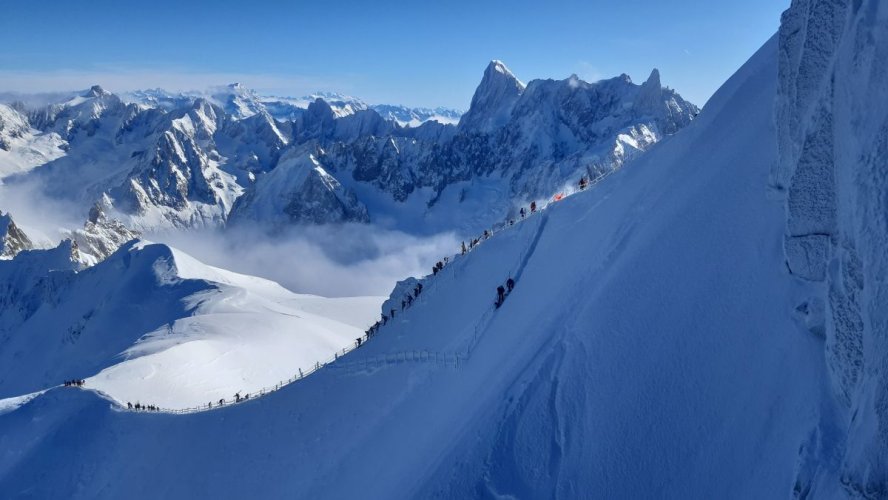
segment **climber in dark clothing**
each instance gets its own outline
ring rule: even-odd
[[[536,211],[536,205],[535,201],[530,203],[530,209],[531,213],[535,213]]]
[[[466,254],[467,250],[464,240],[461,245],[461,252],[463,255]]]
[[[413,301],[413,296],[409,295],[407,297],[407,305],[408,307],[412,305]]]
[[[391,315],[391,318],[394,319],[395,317],[395,311],[396,313],[395,309],[391,309],[390,311]]]
[[[579,189],[582,190],[586,189],[587,185],[588,187],[588,182],[585,176],[583,176],[579,181]]]
[[[515,283],[515,282],[511,277],[507,280],[506,285],[508,292],[510,292],[513,290]]]
[[[388,318],[387,316],[383,314],[382,317],[383,325],[387,324]]]
[[[497,287],[497,307],[503,303],[504,299],[505,291],[504,287],[501,285]]]
[[[525,218],[526,214],[526,212],[524,208],[522,207],[520,210],[520,216],[523,220]]]

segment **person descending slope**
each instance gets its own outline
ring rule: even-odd
[[[513,290],[515,285],[515,281],[510,277],[507,281],[506,284],[508,294],[509,293]]]
[[[520,215],[521,219],[524,219],[526,215],[526,212],[523,206],[520,210]]]
[[[496,307],[499,308],[502,304],[504,300],[505,296],[505,291],[504,287],[501,285],[497,287],[497,299],[495,303]]]
[[[537,208],[536,203],[534,200],[530,205],[530,211],[531,213],[535,213]]]

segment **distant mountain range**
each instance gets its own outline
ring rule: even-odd
[[[0,181],[11,185],[25,180],[38,182],[49,196],[76,202],[84,217],[97,206],[104,219],[131,230],[258,224],[273,230],[295,224],[370,222],[414,233],[454,230],[464,232],[480,230],[515,214],[519,205],[571,188],[581,176],[596,177],[619,167],[666,136],[689,124],[699,111],[676,92],[661,85],[657,70],[640,86],[625,75],[591,84],[573,76],[563,80],[535,80],[525,85],[500,60],[489,63],[466,114],[442,108],[431,110],[382,105],[371,106],[353,97],[325,93],[299,98],[261,96],[237,83],[212,89],[202,94],[171,93],[157,89],[115,95],[98,86],[40,105],[0,104]]]

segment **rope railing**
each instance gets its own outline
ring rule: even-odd
[[[244,394],[232,401],[221,399],[217,402],[186,408],[174,409],[136,403],[140,408],[125,406],[119,402],[115,401],[120,410],[154,413],[187,414],[208,411],[248,402],[277,391],[288,385],[302,380],[323,368],[329,366],[352,373],[403,363],[431,363],[442,366],[457,368],[468,360],[480,340],[481,334],[487,329],[496,309],[492,306],[487,308],[474,324],[467,326],[464,330],[472,329],[472,334],[464,351],[446,352],[423,350],[401,351],[370,356],[345,363],[339,362],[340,358],[366,344],[377,332],[360,337],[362,341],[336,351],[333,356],[323,361],[318,361],[306,371],[300,368],[294,376],[277,384]],[[534,253],[547,219],[543,213],[555,201],[551,201],[537,211],[527,213],[525,217],[488,230],[486,238],[481,238],[463,254],[457,254],[452,256],[445,268],[451,268],[450,273],[452,280],[456,277],[456,263],[458,258],[472,251],[493,235],[531,219],[540,219],[533,241],[520,252],[512,275],[518,277],[532,254]],[[582,191],[588,190],[602,181],[617,170],[613,169],[603,173],[587,183],[585,188],[563,195],[558,201]],[[437,279],[431,279],[442,273],[443,269],[421,280],[420,283],[431,281],[428,291],[437,291]],[[413,302],[425,302],[425,293],[420,293]]]

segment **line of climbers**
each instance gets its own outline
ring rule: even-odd
[[[64,381],[64,386],[67,387],[82,387],[86,381],[82,379],[75,379],[73,380],[68,380]]]
[[[483,241],[488,239],[493,235],[492,231],[484,230],[483,234],[479,237],[469,240],[468,246],[464,240],[461,244],[461,254],[464,255],[473,249]],[[538,209],[536,201],[532,201],[529,206],[529,210],[524,207],[520,207],[519,214],[520,220],[523,220],[532,214],[537,213]],[[579,191],[584,191],[590,184],[587,177],[583,175],[578,182]],[[560,201],[565,198],[565,194],[561,192],[553,195],[552,202]],[[508,226],[514,225],[516,221],[514,218],[507,221]]]
[[[441,271],[447,264],[449,259],[449,257],[445,257],[442,261],[438,261],[433,267],[433,275],[437,275],[437,273]]]
[[[505,287],[502,285],[497,286],[497,298],[495,302],[495,307],[498,309],[503,303],[506,297],[511,293],[515,286],[515,282],[513,278],[509,277],[506,282]]]
[[[137,402],[134,406],[131,402],[127,402],[127,406],[129,410],[144,411],[161,411],[161,408],[155,405],[143,405]]]
[[[364,336],[357,338],[355,342],[355,348],[359,347],[377,333],[382,326],[386,325],[389,319],[395,319],[396,310],[392,308],[389,312],[390,316],[383,313],[380,320],[376,321],[371,327],[366,330]],[[497,296],[494,306],[498,309],[515,287],[515,281],[510,276],[504,284],[497,287]],[[417,283],[412,292],[407,294],[401,302],[401,311],[408,310],[423,291],[423,283]],[[482,241],[489,239],[492,235],[492,231],[485,230],[481,237],[471,240],[468,247],[463,240],[460,253],[465,254],[473,249]],[[127,402],[128,409],[139,411],[163,411],[160,407],[153,405],[144,405],[138,402],[134,404]],[[433,275],[437,275],[449,262],[449,258],[445,257],[442,261],[438,261],[433,267]],[[85,382],[82,378],[64,381],[64,387],[82,387]],[[234,394],[234,402],[239,403],[250,399],[250,393],[241,396],[239,392]],[[584,190],[589,186],[589,182],[585,176],[579,180],[579,190]],[[533,200],[529,206],[529,215],[537,212],[537,203]],[[522,206],[519,213],[522,220],[528,216],[528,211]],[[558,201],[564,198],[563,192],[554,196],[553,201]],[[222,407],[227,403],[223,397],[217,402],[217,406]],[[297,380],[304,377],[301,367]],[[206,407],[209,409],[213,408],[213,402],[209,402]],[[508,225],[514,225],[514,219],[508,221]],[[315,370],[320,369],[320,362],[315,365]],[[276,386],[276,390],[285,384],[281,383]]]
[[[359,347],[377,333],[381,327],[387,324],[390,319],[394,319],[396,314],[396,310],[392,308],[387,316],[384,312],[381,316],[381,319],[377,321],[367,329],[362,337],[357,338],[355,342],[356,348]],[[412,306],[414,302],[418,299],[423,289],[423,283],[417,283],[412,292],[413,293],[407,293],[401,303],[401,310],[402,312]],[[436,268],[441,269],[448,260],[446,257],[443,262],[439,262],[440,268],[436,263]]]

